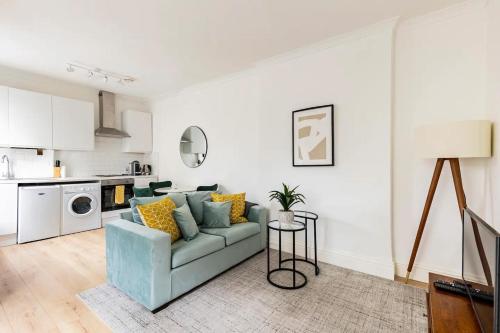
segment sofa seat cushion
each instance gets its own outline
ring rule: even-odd
[[[225,247],[224,238],[220,236],[212,235],[204,233],[199,233],[195,238],[189,241],[182,239],[175,242],[171,245],[171,249],[172,269],[188,263],[202,257],[222,249]]]
[[[202,226],[200,230],[202,234],[203,233],[213,235],[222,236],[225,240],[226,246],[228,246],[259,233],[260,231],[260,226],[258,223],[248,222],[250,223],[233,224],[228,228],[207,228]]]

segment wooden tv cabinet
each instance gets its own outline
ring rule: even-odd
[[[428,313],[429,331],[435,333],[453,332],[457,333],[462,332],[473,333],[482,332],[476,320],[472,306],[467,297],[440,290],[434,287],[435,280],[443,280],[452,282],[455,278],[432,273],[429,273]]]

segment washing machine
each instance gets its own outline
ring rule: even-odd
[[[78,184],[68,184],[62,185],[62,214],[61,235],[65,235],[78,232],[100,228],[101,226],[101,194],[100,183],[80,183]]]

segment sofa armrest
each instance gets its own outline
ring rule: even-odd
[[[258,205],[250,207],[250,208],[248,215],[248,218],[249,222],[259,223],[260,225],[261,241],[261,249],[265,249],[267,242],[267,226],[268,218],[267,209],[262,206]]]
[[[170,278],[171,262],[171,239],[170,234],[125,220],[116,220],[106,224],[106,253],[107,281],[121,290],[150,310],[156,309],[169,301],[171,296],[171,282]]]

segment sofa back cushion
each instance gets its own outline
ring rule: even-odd
[[[168,193],[168,194],[160,196],[158,197],[167,197],[171,198],[174,202],[176,206],[176,207],[180,207],[186,204],[187,204],[187,202],[186,195],[183,193]]]
[[[199,225],[203,223],[203,202],[207,201],[211,201],[211,196],[212,191],[198,191],[186,193],[186,197],[192,214],[197,224]]]
[[[129,202],[131,207],[132,213],[133,222],[139,224],[144,225],[144,224],[136,207],[137,205],[146,204],[158,201],[167,197],[173,200],[176,207],[180,207],[187,203],[185,194],[181,193],[168,193],[170,194],[160,196],[140,197],[135,197],[130,199]]]

